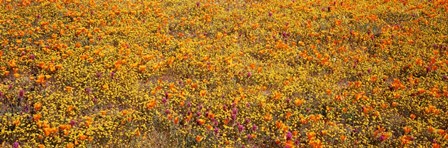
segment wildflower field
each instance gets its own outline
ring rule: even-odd
[[[198,147],[367,147],[448,147],[448,2],[444,0],[371,0],[366,1],[338,0],[319,0],[315,1],[297,0],[17,0],[0,0],[0,147]]]

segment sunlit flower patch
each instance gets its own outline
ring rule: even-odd
[[[110,0],[0,0],[0,147],[89,147],[94,146],[177,147],[352,147],[356,145],[384,147],[448,147],[448,2],[442,0],[422,1],[387,0],[357,1],[329,1],[277,0],[265,1],[173,0],[154,1]]]

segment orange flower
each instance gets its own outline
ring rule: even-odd
[[[37,83],[41,84],[45,83],[45,76],[41,74],[42,75],[39,75],[36,81]]]
[[[78,134],[78,139],[81,140],[86,140],[88,137],[86,135],[80,134],[79,136]]]
[[[394,79],[393,83],[391,84],[393,85],[391,85],[394,90],[400,89],[404,89],[405,87],[400,81],[399,79]]]
[[[370,108],[368,107],[361,107],[363,108],[363,112],[364,114],[368,114],[370,112]]]
[[[5,71],[4,74],[4,76],[9,76],[10,72],[9,71]]]
[[[381,106],[382,109],[386,109],[388,106],[388,104],[386,103],[382,103]]]
[[[275,142],[278,146],[279,145],[281,141],[279,140],[281,139],[276,139]]]
[[[41,118],[42,117],[41,114],[36,114],[34,115],[33,116],[33,121],[39,121]]]
[[[66,148],[74,148],[74,144],[70,142],[70,144],[69,142],[66,146]]]
[[[330,89],[326,89],[326,93],[327,95],[331,95],[332,94],[332,90]]]
[[[215,116],[215,114],[211,113],[210,113],[206,116],[210,119],[213,119]]]
[[[100,111],[100,112],[102,116],[106,115],[107,112],[105,111]]]
[[[311,140],[315,138],[316,134],[315,132],[307,132],[306,134],[308,139]]]
[[[422,66],[423,64],[423,60],[421,58],[417,58],[416,61],[416,65]]]
[[[70,105],[69,107],[68,105],[67,112],[69,112],[73,111],[74,107],[75,106]]]
[[[434,133],[436,129],[430,126],[429,125],[428,130],[430,133]]]
[[[322,146],[322,142],[318,139],[316,140],[314,140],[310,141],[310,145],[314,148],[321,148]]]
[[[64,130],[64,134],[65,136],[69,135],[70,132],[68,130]]]
[[[405,126],[403,129],[405,134],[407,134],[411,132],[412,128],[408,126]]]
[[[182,107],[186,104],[184,103],[186,102],[182,101],[178,104]]]
[[[265,122],[266,121],[268,121],[272,120],[272,115],[270,114],[266,114],[264,117]]]
[[[115,69],[119,69],[123,63],[122,60],[117,60],[119,61],[114,62],[114,67]]]
[[[346,136],[342,135],[340,137],[341,141],[345,141],[346,140]]]
[[[80,42],[76,42],[75,45],[76,48],[78,48],[82,46]]]
[[[371,82],[376,82],[378,78],[376,77],[378,76],[372,76],[370,79]]]
[[[184,81],[186,82],[184,83],[191,84],[192,79],[191,81],[191,79],[188,79]]]
[[[446,133],[446,131],[442,129],[438,129],[437,132],[439,135],[445,135]]]
[[[205,90],[201,90],[200,92],[200,96],[203,97],[205,96],[207,91]]]
[[[231,121],[228,119],[224,119],[223,123],[225,124],[223,125],[226,125]]]
[[[155,107],[157,104],[156,100],[150,100],[146,105],[147,109],[151,109]]]
[[[139,65],[139,71],[142,72],[146,71],[146,66],[145,65],[141,65],[140,67]]]
[[[198,84],[196,83],[192,83],[191,86],[192,88],[196,89],[198,86]]]
[[[171,57],[167,59],[167,63],[170,67],[171,66],[175,59],[175,57]]]
[[[336,26],[340,26],[342,22],[341,20],[336,20],[335,22]]]
[[[433,143],[432,146],[432,148],[440,148],[441,147],[440,144],[436,143]]]
[[[358,81],[354,82],[353,86],[354,84],[354,87],[358,88],[362,86],[362,82],[361,81]]]
[[[174,90],[175,88],[175,84],[174,83],[170,83],[169,86],[170,90]]]
[[[321,133],[323,135],[327,135],[328,131],[326,130],[322,130]]]
[[[197,135],[195,139],[197,142],[201,142],[203,138],[199,135]]]
[[[16,73],[13,75],[15,78],[19,78],[20,76],[20,74]]]
[[[248,66],[252,69],[255,69],[255,65],[256,67],[255,63],[252,63]],[[1,56],[1,55],[0,54],[0,56]]]
[[[61,126],[60,124],[59,129],[63,130],[67,130],[65,129],[69,130],[71,127],[71,125],[65,124],[62,125]]]
[[[67,92],[72,92],[73,88],[74,87],[66,86],[65,89]]]
[[[294,148],[294,142],[291,140],[287,140],[285,143],[285,148]]]
[[[291,117],[292,114],[289,110],[287,113],[286,111],[285,118],[288,119]]]
[[[398,103],[396,102],[392,102],[392,107],[394,107],[398,106]]]
[[[301,119],[300,122],[302,124],[307,124],[308,123],[308,119],[307,121],[304,117],[304,119]]]
[[[397,99],[401,98],[401,95],[398,93],[393,93],[394,98]]]
[[[425,107],[425,113],[434,113],[438,110],[437,109],[435,106],[431,105],[427,106],[429,107]]]
[[[40,102],[34,104],[34,109],[35,111],[39,111],[41,109],[42,105]]]
[[[345,114],[348,110],[348,109],[344,107],[342,110]]]
[[[282,96],[283,95],[279,92],[275,92],[273,97],[275,100],[279,100]]]
[[[198,119],[197,122],[199,125],[203,125],[205,122],[205,120],[203,119]]]
[[[276,128],[279,129],[283,127],[285,125],[280,121],[276,121],[275,124]]]
[[[405,135],[401,137],[400,140],[403,145],[407,145],[408,144],[412,141],[412,137],[411,136],[407,136]]]
[[[417,91],[419,92],[416,92],[420,95],[425,93],[426,91],[426,90],[422,88],[418,88]]]
[[[173,124],[178,124],[179,122],[179,117],[175,117],[173,122],[175,123]]]
[[[102,87],[103,90],[108,90],[109,88],[110,87],[106,84],[105,83]]]
[[[43,128],[43,131],[45,136],[49,136],[50,135],[52,130],[50,129],[52,128]]]
[[[306,100],[300,99],[296,99],[294,102],[295,105],[297,106],[301,106],[305,101]]]
[[[15,120],[13,123],[16,127],[17,126],[20,124],[20,119]]]

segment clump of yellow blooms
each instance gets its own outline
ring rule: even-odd
[[[149,147],[147,141],[158,136],[165,136],[170,147],[352,147],[356,145],[386,147],[448,147],[448,2],[441,0],[424,1],[406,0],[341,1],[335,0],[306,1],[302,0],[234,1],[206,0],[165,0],[161,1],[109,0],[0,0],[0,146],[25,147],[87,147],[99,145]]]

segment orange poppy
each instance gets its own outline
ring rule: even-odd
[[[295,105],[297,106],[301,106],[305,101],[306,100],[300,99],[296,99],[294,102]]]
[[[198,119],[197,122],[199,125],[203,125],[205,122],[205,120],[203,119]]]
[[[408,126],[405,126],[403,129],[405,134],[407,134],[411,132],[412,128]]]
[[[142,72],[146,71],[146,66],[145,65],[141,65],[140,67],[139,65],[139,71]]]
[[[195,139],[197,142],[200,142],[204,139],[199,135],[197,135]]]
[[[205,96],[207,91],[205,90],[201,90],[200,92],[200,96],[203,97]]]
[[[71,142],[67,144],[66,147],[67,148],[74,148],[75,147],[73,143],[72,144]]]
[[[33,116],[33,121],[39,121],[41,119],[42,115],[40,114],[36,114],[34,115]]]
[[[49,136],[51,133],[51,128],[44,128],[43,131],[45,136]]]
[[[151,109],[155,107],[157,104],[156,100],[153,100],[149,101],[146,105],[147,109]]]
[[[35,103],[34,106],[35,111],[39,111],[41,109],[42,105],[39,101],[38,103]]]
[[[88,137],[86,135],[80,134],[78,137],[79,140],[86,140]]]

